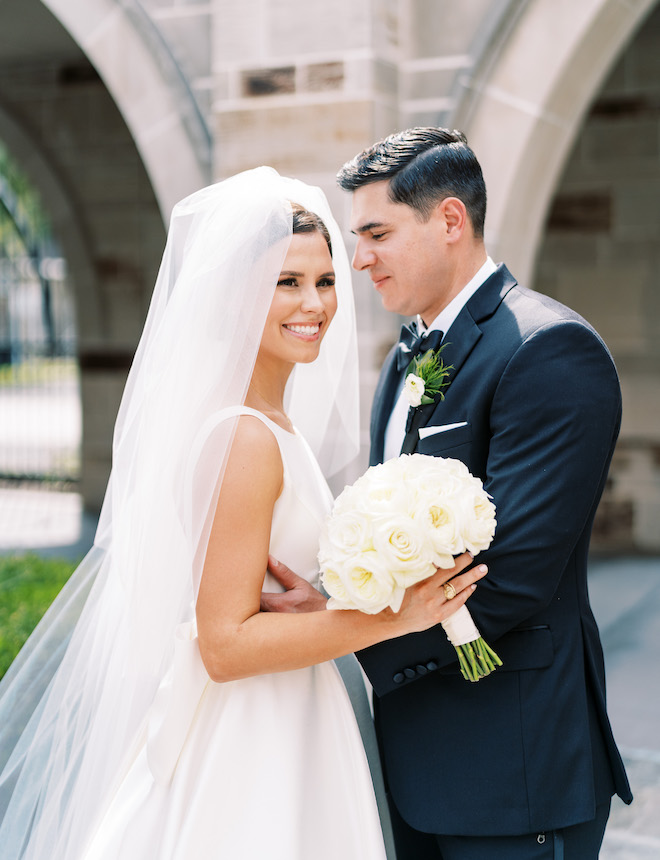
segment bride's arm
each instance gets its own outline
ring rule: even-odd
[[[221,681],[300,668],[335,658],[391,638],[426,629],[444,620],[466,601],[473,589],[472,583],[486,572],[475,569],[456,577],[456,573],[473,561],[468,555],[452,570],[444,571],[408,590],[399,614],[386,610],[376,615],[346,610],[277,614],[260,612],[260,596],[268,555],[273,508],[282,488],[283,470],[278,443],[269,429],[257,419],[243,416],[239,422],[224,478],[211,533],[197,603],[197,617],[200,651],[206,668],[212,680]],[[451,577],[459,594],[449,604],[444,597],[442,584]]]

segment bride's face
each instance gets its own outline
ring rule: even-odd
[[[320,233],[316,232],[293,234],[277,285],[264,330],[259,353],[262,358],[269,356],[288,363],[311,362],[318,356],[321,342],[337,308],[334,273],[331,256],[326,241]]]

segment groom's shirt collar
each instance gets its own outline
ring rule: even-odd
[[[446,333],[466,303],[485,281],[496,271],[497,267],[489,255],[485,262],[473,277],[431,323],[427,328],[419,316],[417,317],[418,331],[440,330]]]
[[[473,277],[459,293],[441,312],[426,329],[420,317],[417,317],[418,331],[440,330],[446,333],[464,306],[481,285],[496,271],[497,267],[491,258],[487,257],[486,261]],[[403,380],[401,380],[399,395],[395,400],[393,410],[386,426],[384,445],[384,461],[399,456],[404,439],[406,422],[409,407],[402,393]]]

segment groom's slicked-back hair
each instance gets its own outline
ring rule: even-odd
[[[343,166],[337,174],[337,182],[344,190],[351,191],[377,181],[390,180],[389,195],[392,202],[405,203],[415,210],[421,220],[426,221],[437,204],[447,197],[457,197],[465,204],[475,236],[483,237],[486,208],[486,190],[481,167],[463,132],[433,127],[417,127],[393,134],[369,147]]]

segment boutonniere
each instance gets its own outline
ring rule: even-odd
[[[450,381],[449,376],[453,366],[446,366],[439,355],[448,344],[444,344],[437,350],[430,350],[412,359],[406,373],[404,388],[405,395],[411,407],[415,408],[433,403],[439,394],[440,399],[444,399],[443,389],[447,387]]]

